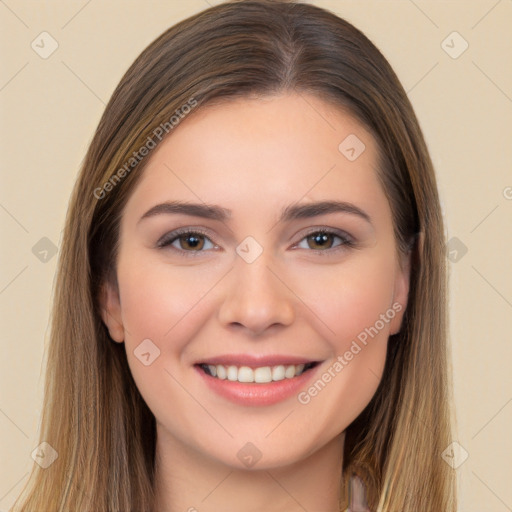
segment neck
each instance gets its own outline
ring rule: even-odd
[[[220,461],[181,444],[158,425],[157,433],[155,485],[155,512],[240,512],[259,512],[263,509],[267,512],[303,512],[307,510],[321,510],[325,512],[339,512],[340,489],[344,433],[334,438],[331,442],[304,458],[285,466],[242,469],[224,464]]]

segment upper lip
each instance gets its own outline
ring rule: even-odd
[[[227,354],[207,358],[197,361],[196,364],[225,365],[256,367],[274,366],[283,365],[294,365],[312,363],[317,362],[317,360],[313,359],[288,355],[268,355],[234,354]]]

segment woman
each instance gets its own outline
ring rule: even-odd
[[[41,432],[43,464],[37,464],[13,511],[147,511],[288,510],[410,512],[455,511],[454,472],[440,457],[451,441],[447,360],[443,225],[433,167],[413,109],[393,70],[377,48],[356,28],[328,11],[306,4],[283,1],[249,0],[219,4],[179,23],[157,38],[134,62],[111,97],[87,154],[69,206],[57,275]]]

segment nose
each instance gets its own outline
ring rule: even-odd
[[[229,272],[222,303],[218,315],[219,320],[222,325],[229,328],[238,325],[248,330],[253,335],[260,335],[273,326],[287,326],[293,323],[295,315],[293,304],[293,293],[287,285],[285,276],[278,270],[274,270],[264,252],[253,263],[248,263],[239,257],[236,258],[233,270]]]

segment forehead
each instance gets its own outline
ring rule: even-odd
[[[373,137],[355,118],[339,108],[312,95],[293,93],[263,98],[238,99],[200,108],[185,118],[151,154],[143,175],[126,206],[127,213],[143,214],[143,209],[156,203],[176,199],[219,204],[234,211],[250,213],[255,220],[266,208],[274,212],[291,203],[331,199],[360,202],[360,206],[387,207],[377,176],[377,144]]]

